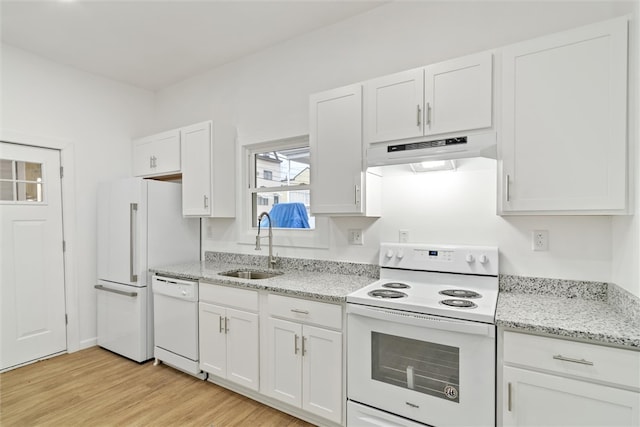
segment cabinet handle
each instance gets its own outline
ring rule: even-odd
[[[219,333],[223,333],[223,318],[221,315],[219,318]]]
[[[593,366],[594,364],[593,362],[582,359],[569,358],[558,354],[553,356],[553,359],[563,361],[581,364],[586,365]]]
[[[307,338],[303,336],[302,339],[302,355],[304,356],[306,353],[306,342]]]
[[[355,205],[359,207],[361,203],[361,192],[360,185],[356,184],[354,186],[354,199]]]
[[[294,334],[294,354],[298,354],[299,349],[298,344],[299,336],[296,334]]]
[[[149,168],[153,169],[151,168],[155,167],[153,165],[153,156],[150,156],[149,159]]]
[[[509,382],[507,385],[507,408],[508,412],[511,412],[512,406],[512,384]]]
[[[309,311],[298,309],[291,309],[290,311],[294,313],[309,315]]]
[[[204,200],[204,208],[208,208],[209,207],[208,204],[208,197],[205,195],[203,196]]]
[[[427,102],[426,105],[426,112],[425,117],[426,115],[425,121],[425,125],[431,126],[431,108],[430,103]]]
[[[505,189],[506,195],[506,201],[509,202],[510,200],[510,175],[508,174],[506,174],[505,181],[505,185],[506,191]]]
[[[419,128],[421,125],[421,108],[419,104],[417,106],[417,124],[416,124]]]

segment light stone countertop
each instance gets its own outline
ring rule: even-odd
[[[540,282],[546,279],[537,279],[510,277],[511,282],[505,286],[503,279],[496,312],[496,324],[501,327],[513,330],[547,335],[636,350],[640,350],[640,318],[637,311],[637,299],[630,295],[620,295],[621,290],[612,284],[547,280],[541,287]],[[536,286],[521,285],[528,280],[537,280]],[[628,302],[619,300],[629,298]]]
[[[202,261],[196,262],[151,268],[150,271],[158,274],[190,280],[200,280],[210,283],[233,286],[250,289],[264,290],[291,296],[308,298],[328,302],[345,302],[348,294],[377,280],[376,278],[353,274],[340,274],[327,272],[288,270],[278,270],[284,274],[265,279],[243,279],[218,275],[219,273],[236,270],[270,271],[266,268],[240,264],[235,264],[224,262]]]

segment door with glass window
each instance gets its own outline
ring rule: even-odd
[[[0,216],[1,220],[0,237],[1,244],[0,279],[0,371],[66,351],[66,331],[62,215],[60,164],[60,151],[0,142]]]

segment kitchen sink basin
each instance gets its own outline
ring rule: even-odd
[[[265,279],[281,275],[283,273],[272,271],[273,272],[250,270],[236,270],[220,273],[218,274],[223,276],[240,278],[245,279]]]

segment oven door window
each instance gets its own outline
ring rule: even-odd
[[[371,331],[371,358],[372,362],[371,373],[372,379],[396,386],[455,402],[459,402],[459,373],[460,369],[459,356],[459,348]]]

